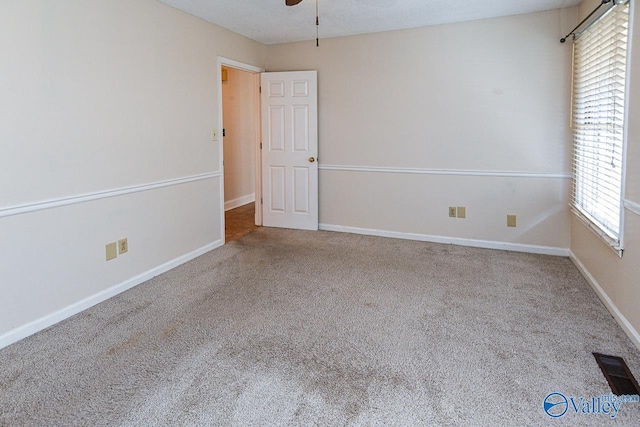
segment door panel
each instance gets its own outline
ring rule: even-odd
[[[269,146],[271,151],[285,151],[285,108],[282,106],[269,106],[269,125],[270,129],[269,136]]]
[[[293,106],[293,150],[297,152],[309,152],[309,107],[304,105]]]
[[[261,78],[262,83],[263,141],[262,159],[263,181],[263,225],[276,227],[318,230],[318,169],[317,154],[318,150],[317,125],[317,71],[295,72],[262,73]]]
[[[285,167],[277,166],[270,166],[270,189],[271,187],[270,207],[273,212],[286,212],[286,192],[285,190],[286,186],[285,182],[286,180],[285,176],[286,174]]]
[[[309,214],[309,194],[306,190],[309,186],[309,168],[305,167],[294,167],[294,188],[295,190],[294,195],[293,212],[301,214]]]

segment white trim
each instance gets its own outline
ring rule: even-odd
[[[640,350],[640,334],[631,324],[620,311],[615,304],[602,288],[594,277],[590,273],[586,267],[571,250],[569,256],[576,267],[598,296],[620,326],[636,347]]]
[[[625,199],[623,204],[626,209],[635,214],[640,215],[640,204],[630,201]]]
[[[227,211],[250,203],[255,202],[255,194],[256,193],[252,194],[241,197],[225,202],[224,207],[225,211]]]
[[[617,240],[606,232],[603,228],[596,224],[596,222],[590,219],[590,215],[575,206],[570,204],[571,212],[601,241],[621,258],[622,258],[624,249],[621,245],[621,240]]]
[[[532,245],[504,242],[479,240],[462,238],[439,236],[372,229],[368,229],[336,225],[324,224],[319,224],[319,230],[385,237],[428,242],[492,249],[539,254],[558,256],[569,256],[569,248],[564,248]]]
[[[408,168],[374,167],[368,166],[360,166],[328,165],[322,164],[318,166],[320,170],[363,172],[385,173],[408,174],[435,175],[481,176],[496,177],[534,178],[563,179],[571,179],[573,174],[567,173],[536,173],[509,171],[488,171],[466,170],[444,169]]]
[[[624,112],[624,122],[623,137],[622,158],[621,181],[621,196],[625,196],[627,184],[626,182],[627,174],[628,144],[629,126],[630,118],[629,109],[631,97],[630,85],[630,76],[632,76],[632,61],[633,35],[635,2],[631,2],[629,6],[629,17],[627,33],[626,72]],[[624,212],[626,205],[626,200],[622,200],[619,213],[620,217],[619,233],[619,247],[624,249],[625,239],[625,228],[626,220]],[[618,254],[622,258],[622,251]],[[613,6],[618,5],[615,1]]]
[[[204,180],[216,178],[221,176],[221,172],[213,172],[150,183],[97,192],[81,195],[55,199],[16,206],[4,208],[0,208],[0,218],[38,211],[97,200],[140,192]]]
[[[254,113],[255,129],[254,129],[256,138],[254,148],[255,181],[254,185],[255,195],[255,200],[262,200],[262,122],[261,111],[262,107],[261,88],[261,74],[255,74],[254,79],[254,99],[256,100]],[[259,226],[263,226],[263,216],[262,203],[255,208],[255,225]]]
[[[265,71],[263,68],[258,67],[221,56],[218,56],[218,62],[222,65],[254,73],[261,73]]]
[[[152,278],[168,271],[191,260],[223,245],[225,240],[220,239],[189,253],[176,258],[129,279],[119,284],[95,294],[53,313],[9,331],[0,336],[0,349],[5,347],[81,312],[112,297],[132,288]]]
[[[223,172],[220,181],[219,193],[220,219],[220,236],[226,236],[226,228],[224,202],[225,198],[224,191],[224,152],[222,132],[220,129],[224,129],[223,120],[223,106],[222,83],[222,67],[224,58],[218,56],[217,60],[216,75],[216,85],[218,92],[218,114],[217,121],[218,137],[217,141],[218,145],[218,156],[219,162],[218,169]],[[223,237],[226,241],[226,237]]]

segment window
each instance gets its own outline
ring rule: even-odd
[[[613,248],[621,254],[622,203],[624,156],[626,78],[627,47],[629,22],[629,3],[618,2],[598,20],[576,37],[574,45],[574,71],[572,123],[574,139],[573,162],[574,181],[572,204],[574,212],[605,240]]]

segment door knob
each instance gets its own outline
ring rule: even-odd
[[[315,158],[313,157],[311,157],[307,160],[310,160],[308,161],[312,163],[315,162]]]

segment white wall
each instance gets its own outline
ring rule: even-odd
[[[217,55],[264,67],[266,47],[152,0],[5,0],[0,3],[0,247],[0,347],[63,317],[202,251],[222,244],[220,193],[220,144],[211,142],[211,130],[218,126]],[[129,252],[111,261],[105,262],[105,244],[123,237],[129,238]],[[86,195],[89,200],[71,205],[74,197]]]
[[[631,72],[629,76],[628,120],[626,186],[625,198],[628,207],[624,212],[624,255],[621,259],[598,238],[577,218],[572,218],[572,238],[571,245],[572,257],[599,294],[612,313],[630,336],[636,345],[640,348],[640,176],[640,122],[634,119],[640,115],[640,45],[637,41],[640,33],[640,9],[632,1],[632,29],[634,36],[630,58],[631,64]],[[600,2],[585,0],[580,7],[580,17],[586,16]]]
[[[417,238],[435,239],[440,236],[455,242],[484,244],[521,249],[567,254],[570,241],[570,215],[567,208],[570,183],[569,101],[571,48],[558,42],[564,31],[575,25],[576,8],[400,31],[321,40],[318,49],[313,41],[267,46],[267,71],[318,69],[319,99],[320,220],[324,228],[370,232],[386,231]],[[448,206],[466,206],[467,219],[449,219]],[[506,228],[506,214],[517,214],[518,228]],[[411,168],[413,173],[397,173],[396,168]],[[443,173],[442,169],[453,170],[457,175]]]
[[[224,139],[224,185],[225,209],[230,209],[255,201],[255,148],[258,128],[256,124],[256,109],[260,107],[256,95],[256,74],[232,68],[226,68],[228,80],[222,83],[223,105],[223,126],[226,131]]]

